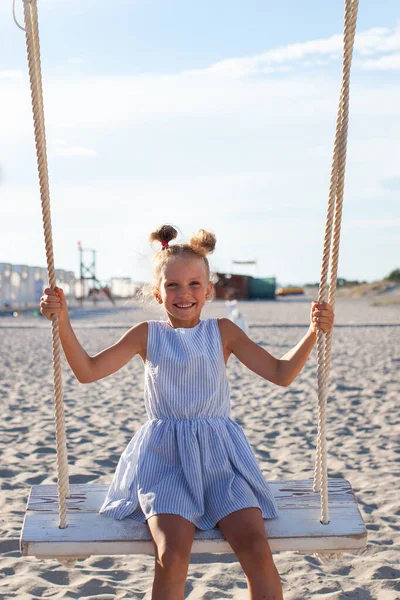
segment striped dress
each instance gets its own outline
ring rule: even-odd
[[[195,524],[198,529],[205,530],[214,528],[219,520],[232,512],[248,507],[260,507],[264,519],[278,517],[278,508],[270,488],[265,480],[243,430],[230,416],[230,396],[218,319],[213,318],[201,321],[193,328],[173,328],[166,322],[149,320],[145,378],[144,399],[148,420],[135,434],[121,455],[108,492],[99,512],[120,519],[128,517],[143,523],[153,515],[164,513],[180,515]]]

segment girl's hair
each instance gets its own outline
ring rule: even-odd
[[[158,241],[162,243],[162,248],[156,252],[153,258],[153,290],[159,289],[158,288],[161,277],[161,272],[163,267],[171,257],[177,256],[203,258],[206,268],[207,278],[210,279],[210,269],[208,260],[206,255],[214,251],[216,243],[216,238],[214,234],[203,229],[199,229],[195,235],[190,239],[189,243],[177,243],[170,246],[169,242],[173,240],[177,237],[177,231],[172,225],[163,225],[155,231],[151,233],[149,238],[150,242]]]

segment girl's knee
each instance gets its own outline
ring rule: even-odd
[[[153,540],[153,544],[155,549],[156,562],[163,568],[176,568],[189,563],[191,550],[194,534],[194,525],[188,521],[176,515],[161,515],[153,517],[149,522],[149,525]]]
[[[248,542],[246,544],[236,549],[235,553],[245,570],[250,569],[251,571],[260,569],[263,570],[274,569],[275,565],[273,559],[272,553],[266,539],[261,537],[256,537],[246,541]]]
[[[173,548],[165,546],[164,547],[157,549],[156,558],[156,568],[163,571],[164,574],[172,578],[186,577],[189,565],[190,557],[190,553],[188,554],[185,550],[173,547]]]
[[[238,554],[252,556],[256,556],[260,555],[264,557],[267,556],[272,558],[272,553],[270,549],[269,544],[266,537],[262,535],[253,534],[244,536],[236,540],[233,548],[235,553]]]

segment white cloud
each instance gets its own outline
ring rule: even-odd
[[[265,73],[266,69],[273,70],[280,70],[283,63],[294,62],[303,59],[312,55],[327,55],[331,57],[338,55],[341,49],[341,35],[335,35],[330,38],[310,41],[303,43],[294,44],[279,48],[248,58],[234,58],[221,61],[213,65],[207,69],[208,72],[220,75],[226,75],[238,77],[260,73]]]
[[[1,70],[0,73],[0,80],[8,80],[14,82],[18,82],[18,83],[23,81],[24,75],[22,71],[16,70]]]
[[[175,222],[187,236],[198,226],[214,228],[226,256],[235,255],[238,239],[250,258],[260,252],[260,272],[270,274],[272,267],[282,278],[304,281],[318,276],[335,120],[340,83],[340,65],[333,78],[326,67],[333,60],[339,60],[341,49],[340,36],[293,45],[248,58],[220,62],[220,67],[169,74],[79,77],[67,79],[43,77],[47,140],[55,156],[99,157],[93,161],[76,161],[72,172],[68,159],[59,162],[50,177],[58,264],[73,268],[76,239],[99,249],[103,273],[115,274],[116,263],[129,275],[132,259],[115,257],[120,247],[132,253],[138,248],[147,248],[147,235],[159,221]],[[400,84],[377,84],[377,75],[357,77],[368,62],[394,60],[398,30],[371,29],[359,35],[352,83],[349,148],[345,190],[344,243],[357,235],[364,254],[355,267],[352,250],[348,251],[347,263],[356,277],[369,277],[360,273],[375,251],[370,239],[382,245],[381,258],[398,255],[398,242],[393,241],[399,224],[397,208],[382,212],[394,195],[382,186],[382,179],[395,177],[398,172],[398,139],[400,135]],[[0,77],[1,110],[0,115],[0,155],[7,177],[0,191],[8,200],[8,223],[16,223],[22,214],[25,222],[7,230],[0,240],[6,250],[15,245],[15,232],[18,228],[19,262],[31,254],[33,215],[38,214],[36,186],[16,190],[23,173],[25,184],[36,176],[29,86],[26,75]],[[229,261],[218,250],[216,261],[226,267]],[[299,72],[298,66],[314,67],[312,72]],[[295,243],[301,239],[301,260]],[[39,216],[34,230],[41,231]],[[280,71],[274,78],[264,75]]]
[[[217,119],[220,124],[233,122],[237,128],[250,125],[254,127],[272,126],[282,122],[289,124],[312,118],[317,106],[321,119],[331,114],[337,95],[337,85],[328,81],[316,86],[316,80],[284,79],[277,81],[262,80],[254,81],[219,78],[201,72],[164,76],[129,76],[83,77],[65,80],[61,79],[47,80],[44,86],[44,99],[46,127],[49,141],[52,135],[58,138],[70,137],[71,127],[77,140],[81,138],[82,132],[103,132],[153,123],[166,124],[177,118],[190,120],[195,127],[197,119]],[[21,136],[32,136],[31,98],[27,82],[14,82],[0,83],[0,95],[2,99],[2,110],[0,114],[0,128],[3,140],[9,138],[8,143],[20,143]],[[296,98],[296,112],[292,109]]]
[[[234,121],[240,127],[243,122],[254,127],[263,127],[284,123],[288,125],[308,120],[313,121],[317,112],[321,120],[330,118],[338,97],[339,71],[335,81],[326,77],[328,63],[341,53],[341,35],[335,35],[330,38],[289,45],[253,57],[224,60],[205,69],[166,75],[86,76],[65,79],[45,78],[44,95],[46,126],[60,138],[70,127],[78,127],[82,130],[108,130],[118,127],[126,127],[158,120],[201,117],[218,118],[221,122]],[[27,77],[19,71],[5,71],[0,80],[0,92],[3,110],[0,114],[0,131],[18,141],[20,135],[31,131],[31,118],[30,95]],[[394,49],[400,44],[400,29],[374,28],[360,33],[357,38],[359,57]],[[397,68],[399,53],[356,62],[354,68],[372,69]],[[399,114],[398,90],[393,87],[391,96],[387,90],[380,90],[379,111]],[[364,110],[375,110],[370,98],[374,85],[367,89],[359,88],[364,97]],[[298,74],[298,65],[317,68],[312,74]],[[280,76],[272,78],[264,75],[278,71]],[[357,84],[353,80],[353,91],[357,92]],[[247,75],[263,75],[249,79]],[[296,111],[292,105],[296,98]]]
[[[400,218],[361,218],[350,218],[344,223],[344,227],[345,227],[351,231],[355,228],[362,229],[367,229],[373,231],[377,229],[389,230],[393,229],[400,230]]]
[[[67,61],[68,64],[83,64],[84,62],[85,61],[81,58],[77,57],[70,57],[72,58],[68,58]]]
[[[290,65],[307,67],[320,66],[320,56],[325,58],[324,64],[339,58],[342,53],[342,34],[336,34],[331,37],[293,44],[274,49],[261,54],[246,58],[234,58],[223,60],[209,67],[206,71],[222,76],[240,77],[277,72],[282,72],[284,64],[288,70]],[[393,52],[400,49],[400,26],[393,31],[388,28],[373,28],[356,34],[355,45],[355,55],[369,56],[385,52]]]
[[[400,53],[397,53],[379,58],[374,60],[368,60],[360,62],[361,69],[369,70],[396,70],[400,69]]]
[[[55,154],[59,156],[66,157],[78,156],[83,157],[92,157],[97,156],[97,152],[95,150],[79,146],[65,147],[67,146],[60,146],[55,149]]]
[[[388,28],[373,28],[356,34],[355,45],[355,50],[361,55],[371,55],[379,53],[396,51],[400,49],[400,25],[399,25],[392,31]]]

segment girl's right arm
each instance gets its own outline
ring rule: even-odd
[[[53,290],[47,287],[44,291],[40,304],[41,313],[50,321],[53,314],[58,314],[59,333],[61,342],[67,361],[79,382],[88,383],[101,379],[119,370],[136,354],[140,354],[144,361],[146,354],[147,336],[148,326],[146,322],[140,323],[129,330],[113,345],[93,356],[89,356],[80,344],[72,328],[69,318],[66,300],[62,290],[58,287]]]

